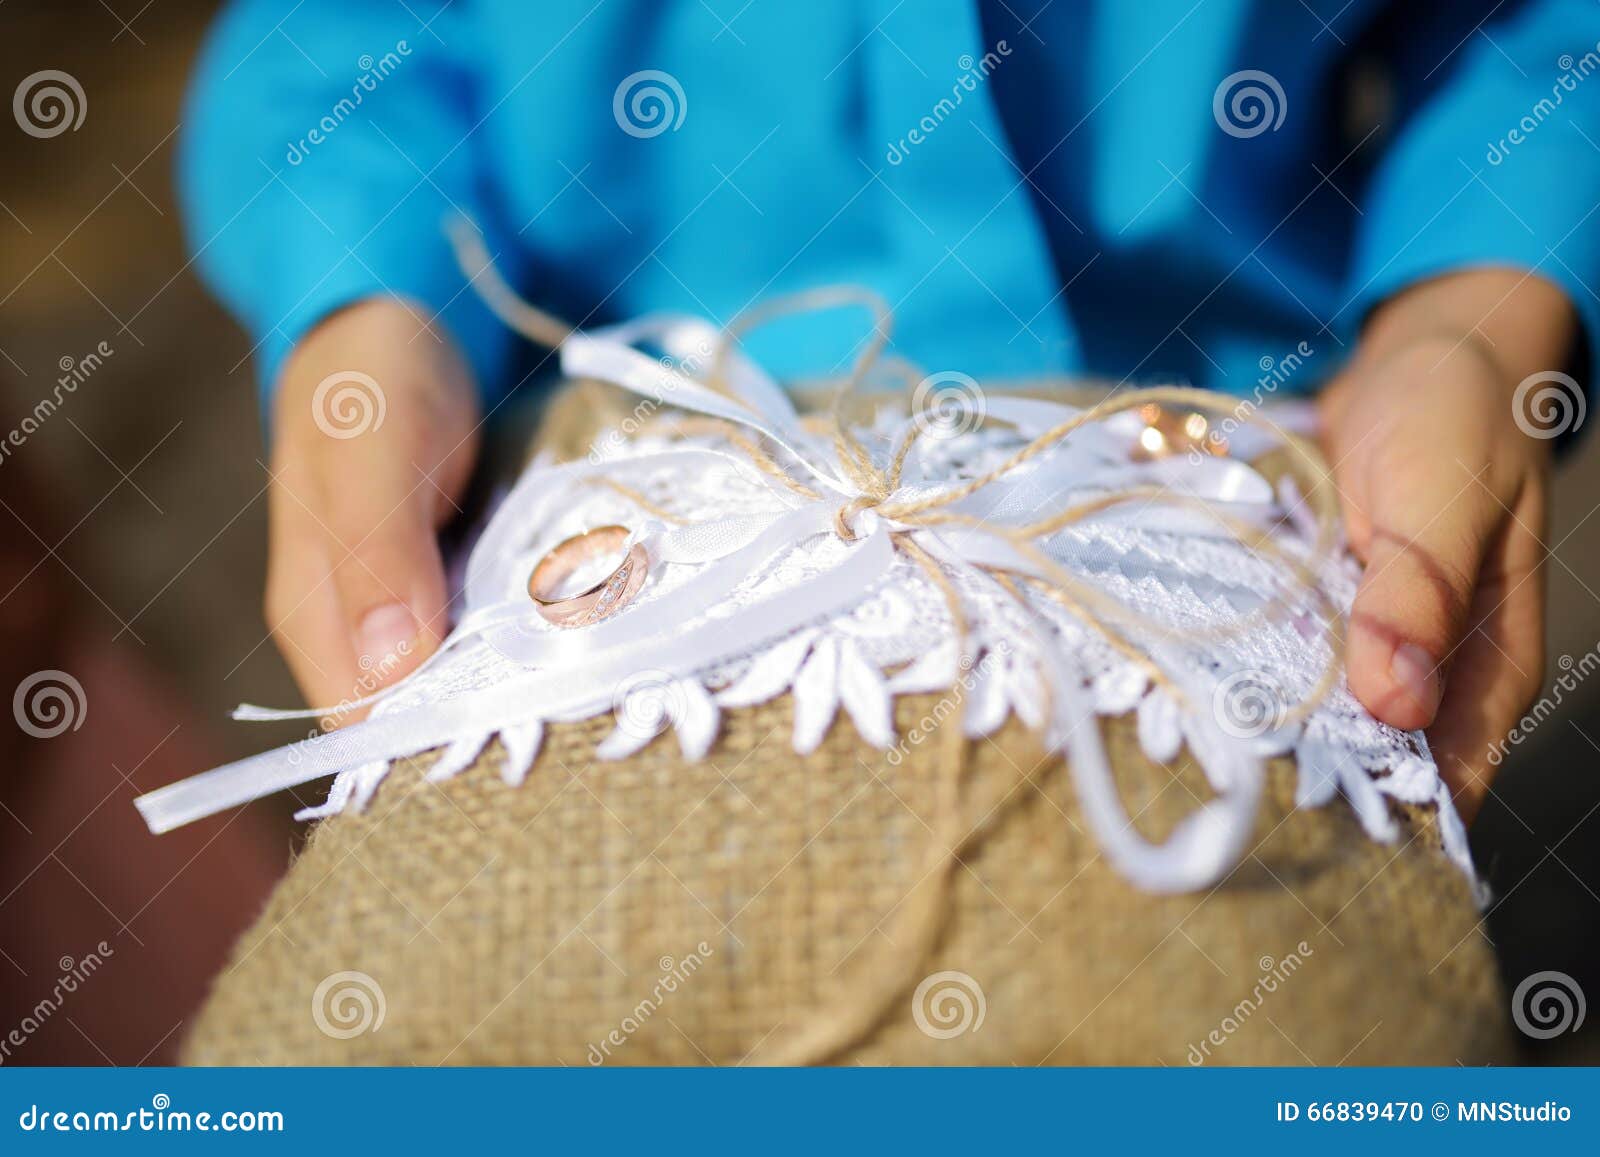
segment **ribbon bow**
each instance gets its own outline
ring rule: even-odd
[[[881,359],[891,319],[877,296],[851,287],[823,290],[769,303],[722,330],[693,317],[649,317],[590,333],[574,330],[525,302],[499,277],[475,229],[458,221],[451,232],[470,282],[504,321],[531,339],[558,348],[565,376],[609,382],[657,405],[696,415],[676,425],[681,432],[712,429],[732,451],[689,445],[614,461],[578,462],[527,471],[502,503],[468,560],[463,617],[439,651],[407,680],[340,709],[380,704],[371,718],[303,743],[237,761],[142,796],[134,802],[155,833],[320,777],[385,763],[528,720],[588,717],[605,707],[618,683],[644,669],[686,678],[852,608],[891,569],[897,551],[912,559],[944,596],[961,651],[967,647],[966,613],[953,574],[981,575],[1011,593],[1048,638],[1054,629],[1025,596],[1028,587],[1065,606],[1181,702],[1191,705],[1207,697],[1173,651],[1196,636],[1145,621],[1045,552],[1040,543],[1077,522],[1117,519],[1135,527],[1239,539],[1282,566],[1290,592],[1268,595],[1255,613],[1277,613],[1308,593],[1323,604],[1330,658],[1319,684],[1284,720],[1293,725],[1311,711],[1340,673],[1340,617],[1317,583],[1319,564],[1335,543],[1332,498],[1315,486],[1303,487],[1318,516],[1310,559],[1286,551],[1271,536],[1280,515],[1267,482],[1245,462],[1203,455],[1134,461],[1134,410],[1153,404],[1236,416],[1265,428],[1290,451],[1291,465],[1305,478],[1320,478],[1314,451],[1301,439],[1209,392],[1175,387],[1125,391],[1089,409],[1017,396],[986,396],[984,419],[1013,425],[1029,441],[994,468],[958,482],[906,481],[907,467],[928,422],[914,413],[890,429],[884,454],[875,454],[849,421],[849,412]],[[774,513],[668,527],[654,521],[643,538],[653,561],[691,564],[693,578],[617,616],[577,630],[537,629],[525,586],[533,541],[575,483],[604,482],[652,508],[617,477],[632,467],[730,465],[767,479],[781,503]],[[1076,658],[1059,646],[1041,646],[1039,656],[1053,711],[1045,742],[1066,755],[1086,815],[1111,862],[1137,885],[1162,892],[1212,885],[1236,863],[1250,835],[1265,776],[1258,749],[1221,731],[1205,711],[1190,714],[1208,749],[1230,751],[1227,789],[1189,814],[1160,845],[1142,840],[1122,806]],[[788,393],[737,347],[741,334],[784,313],[849,305],[873,310],[874,331],[819,432],[801,417]],[[522,666],[521,676],[455,698],[389,711],[394,692],[471,641],[483,641]],[[737,587],[797,546],[830,532],[851,546],[831,569],[808,584],[706,619]],[[1038,496],[1087,491],[1095,496],[1037,518]],[[243,706],[237,719],[285,719],[324,716],[329,710],[279,711]],[[1249,629],[1248,614],[1230,629]]]

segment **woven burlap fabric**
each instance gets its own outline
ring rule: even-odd
[[[1258,826],[1259,846],[1219,889],[1160,897],[1136,891],[1109,866],[1081,816],[1067,771],[1015,723],[967,750],[961,829],[979,828],[954,874],[934,951],[909,962],[900,918],[925,868],[942,766],[934,745],[915,746],[896,767],[841,721],[814,755],[799,758],[789,747],[790,706],[786,700],[729,714],[725,733],[705,762],[685,763],[669,734],[625,762],[591,761],[606,722],[557,726],[524,786],[502,784],[497,743],[459,779],[425,783],[427,758],[398,765],[368,811],[323,822],[223,975],[188,1039],[187,1060],[203,1064],[670,1064],[737,1063],[846,1001],[865,976],[896,968],[909,981],[862,1040],[828,1060],[874,1064],[1186,1064],[1482,1063],[1509,1059],[1505,1007],[1465,879],[1441,854],[1429,814],[1405,814],[1397,846],[1371,843],[1343,805],[1295,811],[1290,767],[1276,765]],[[1106,730],[1126,801],[1146,836],[1158,836],[1209,792],[1195,767],[1150,765],[1120,721]],[[926,1034],[914,1016],[913,989],[922,978],[945,969],[965,973],[985,998],[982,1027],[944,1040]],[[354,971],[383,993],[382,1027],[340,1040],[313,996],[328,977]],[[898,723],[910,728],[935,708],[932,696],[901,700]],[[671,993],[657,982],[697,961]]]
[[[431,755],[397,764],[367,811],[322,822],[223,975],[188,1036],[187,1061],[200,1064],[728,1064],[782,1054],[784,1043],[857,1001],[867,980],[894,980],[867,1028],[816,1060],[876,1064],[1186,1064],[1485,1063],[1514,1059],[1504,999],[1467,879],[1442,855],[1431,812],[1405,810],[1396,845],[1370,842],[1342,800],[1312,811],[1293,808],[1293,766],[1274,764],[1252,852],[1221,886],[1203,893],[1156,897],[1133,888],[1110,866],[1082,816],[1067,768],[1014,720],[992,738],[963,744],[959,760],[933,739],[891,756],[867,746],[843,717],[812,756],[796,756],[789,743],[793,715],[789,699],[726,713],[723,733],[704,762],[684,762],[669,732],[626,761],[592,759],[612,720],[553,726],[525,785],[503,784],[497,741],[459,778],[426,783]],[[1154,765],[1141,754],[1128,719],[1104,725],[1124,801],[1143,835],[1158,839],[1211,792],[1193,764]],[[582,451],[588,432],[628,411],[612,390],[568,390],[545,420],[541,444],[564,456]],[[939,832],[973,833],[938,900],[931,950],[921,953],[910,917],[937,880],[928,853]],[[950,1036],[930,999],[914,1000],[920,981],[944,971],[984,1009],[982,1023]],[[902,735],[947,714],[949,701],[919,695],[895,705]],[[384,1012],[341,1019],[328,1004],[339,987],[355,987]],[[941,788],[960,773],[958,815],[941,813]]]

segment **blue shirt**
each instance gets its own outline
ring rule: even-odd
[[[1178,379],[1233,392],[1311,388],[1337,370],[1372,306],[1417,280],[1474,265],[1529,269],[1565,288],[1592,338],[1600,331],[1600,7],[1590,0],[1423,3],[1351,0],[582,0],[433,2],[234,0],[208,39],[190,97],[179,165],[198,266],[257,339],[261,381],[270,384],[291,344],[335,307],[378,293],[408,294],[435,310],[463,343],[491,402],[523,379],[533,357],[483,309],[457,270],[440,226],[457,209],[478,220],[513,282],[538,304],[587,327],[655,310],[689,311],[721,322],[772,295],[833,282],[864,282],[895,307],[895,351],[926,368],[984,375],[1087,372],[1135,382]],[[753,351],[786,375],[835,373],[860,348],[866,318],[840,311],[783,323],[762,334]]]

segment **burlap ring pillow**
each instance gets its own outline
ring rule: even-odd
[[[610,719],[551,725],[532,771],[518,788],[501,782],[502,745],[495,740],[466,772],[439,784],[424,780],[434,754],[396,764],[364,812],[337,814],[319,825],[189,1030],[186,1058],[192,1064],[724,1064],[804,1061],[877,1064],[1484,1064],[1513,1058],[1505,1007],[1468,878],[1442,851],[1434,810],[1391,805],[1401,829],[1393,844],[1372,842],[1343,801],[1297,810],[1291,761],[1274,762],[1250,854],[1217,888],[1154,896],[1113,871],[1090,832],[1063,763],[1013,718],[988,740],[922,743],[888,754],[864,743],[842,711],[817,751],[800,757],[786,741],[794,711],[788,694],[756,707],[729,710],[707,759],[686,762],[669,734],[619,762],[594,759]],[[1123,800],[1141,835],[1159,839],[1212,792],[1186,752],[1166,766],[1145,757],[1126,718],[1102,727]],[[553,404],[540,435],[544,446],[578,454],[620,401],[614,392],[585,387]],[[929,867],[945,759],[961,760],[954,863],[945,880]],[[894,718],[901,735],[927,725],[940,703],[926,694],[897,699]]]

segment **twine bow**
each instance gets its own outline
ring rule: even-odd
[[[1187,705],[1185,690],[1124,633],[1155,629],[1172,640],[1192,642],[1242,633],[1265,617],[1292,609],[1292,599],[1277,591],[1268,595],[1262,607],[1229,626],[1209,632],[1176,631],[1137,617],[1118,601],[1072,575],[1037,546],[1040,540],[1122,505],[1139,502],[1179,507],[1202,513],[1254,551],[1282,567],[1294,580],[1296,590],[1318,600],[1329,657],[1313,690],[1282,713],[1286,725],[1305,719],[1330,691],[1342,670],[1342,619],[1320,586],[1319,572],[1336,546],[1337,507],[1330,492],[1318,483],[1327,474],[1313,445],[1254,409],[1242,410],[1237,400],[1189,387],[1160,387],[1126,390],[1055,424],[982,475],[937,492],[912,495],[901,490],[904,467],[926,425],[911,420],[887,461],[880,465],[847,420],[874,368],[880,364],[892,330],[892,314],[878,294],[859,286],[831,286],[773,299],[738,316],[723,331],[701,384],[745,411],[750,401],[730,384],[730,369],[744,335],[785,316],[843,307],[865,308],[874,317],[870,337],[834,394],[824,432],[835,450],[834,480],[844,494],[831,519],[835,533],[846,542],[857,541],[856,518],[869,510],[892,525],[894,544],[905,552],[911,532],[963,527],[1002,539],[1030,566],[1023,580],[1071,610],[1160,687]],[[1004,525],[949,509],[993,484],[1014,475],[1086,427],[1153,404],[1209,414],[1225,414],[1265,430],[1289,452],[1289,468],[1316,517],[1317,533],[1307,560],[1283,550],[1268,530],[1229,514],[1214,503],[1164,486],[1124,486],[1022,525]],[[486,305],[513,329],[538,344],[565,346],[577,331],[529,303],[503,280],[474,225],[458,217],[448,225],[460,264]],[[807,501],[825,501],[823,496],[725,419],[679,421],[674,428],[682,433],[714,432],[743,453],[752,465]],[[611,480],[601,481],[659,517],[673,517],[634,491]],[[915,369],[900,361],[892,367],[906,382],[916,381]],[[791,445],[791,453],[819,473],[816,463]],[[1004,567],[979,563],[978,568],[1000,576]],[[963,622],[960,606],[951,605],[952,621]]]
[[[1318,573],[1335,546],[1336,506],[1318,482],[1325,475],[1313,447],[1255,410],[1242,411],[1236,401],[1199,390],[1169,387],[1125,391],[1058,422],[978,477],[929,493],[904,489],[903,472],[924,425],[908,422],[891,452],[881,464],[857,435],[848,417],[888,342],[893,318],[879,296],[857,286],[816,290],[778,299],[740,316],[723,331],[708,373],[694,380],[745,411],[750,399],[730,383],[730,371],[743,335],[783,315],[852,305],[871,311],[874,323],[865,349],[835,393],[823,431],[835,454],[831,463],[808,458],[797,443],[772,438],[809,469],[814,481],[833,479],[833,496],[822,494],[725,418],[679,420],[673,428],[681,433],[714,432],[741,452],[753,466],[810,503],[834,502],[832,529],[846,543],[859,540],[857,520],[868,511],[889,525],[894,546],[919,566],[945,599],[964,671],[970,634],[961,593],[927,543],[951,528],[1000,541],[1025,565],[965,558],[1038,618],[1021,587],[1024,583],[1067,608],[1162,689],[1192,710],[1185,688],[1129,636],[1154,626],[1055,562],[1038,544],[1049,536],[1123,504],[1158,503],[1199,512],[1292,576],[1296,589],[1320,601],[1329,661],[1310,693],[1283,713],[1286,726],[1305,718],[1329,692],[1342,669],[1341,615],[1320,587]],[[1084,427],[1153,404],[1210,414],[1224,413],[1265,428],[1289,451],[1289,468],[1316,513],[1317,533],[1308,560],[1286,552],[1266,529],[1231,515],[1212,502],[1162,486],[1121,486],[1022,525],[999,525],[952,508],[1042,458]],[[974,831],[963,830],[960,796],[967,751],[962,726],[962,688],[959,673],[949,693],[957,707],[939,725],[941,771],[928,863],[900,915],[891,958],[861,972],[841,998],[797,1031],[758,1051],[760,1060],[784,1065],[826,1060],[869,1031],[915,976],[944,923],[953,868]],[[1173,835],[1166,859],[1132,833],[1072,668],[1056,664],[1047,683],[1072,711],[1070,764],[1087,815],[1113,861],[1149,887],[1199,887],[1220,877],[1248,834],[1264,774],[1253,760],[1230,808],[1206,805]],[[566,346],[574,332],[520,298],[500,277],[475,230],[462,221],[451,230],[461,264],[486,302],[506,323],[536,342]],[[1273,591],[1259,610],[1212,632],[1157,630],[1171,641],[1193,642],[1235,633],[1291,607],[1289,596]],[[673,517],[614,479],[606,484],[658,516]],[[893,367],[909,384],[917,376],[902,362]]]
[[[693,674],[679,640],[637,625],[656,616],[684,623],[704,613],[754,569],[813,535],[830,531],[853,548],[824,582],[716,621],[719,634],[752,648],[853,605],[899,552],[918,566],[945,601],[957,646],[952,712],[941,720],[937,812],[922,882],[902,909],[895,958],[867,971],[841,1002],[764,1050],[761,1058],[786,1063],[824,1059],[872,1028],[936,944],[959,851],[975,834],[963,829],[961,791],[966,757],[960,672],[969,668],[972,633],[956,572],[994,582],[1048,637],[1054,629],[1028,592],[1062,605],[1183,706],[1209,738],[1216,724],[1195,710],[1187,679],[1159,660],[1177,647],[1240,633],[1309,595],[1320,603],[1329,660],[1312,690],[1281,716],[1285,727],[1304,719],[1330,690],[1342,669],[1342,623],[1317,576],[1335,546],[1336,508],[1314,448],[1260,413],[1204,391],[1174,387],[1122,391],[1085,410],[1034,402],[1056,420],[990,470],[949,486],[906,485],[904,475],[924,427],[912,416],[880,460],[858,434],[850,416],[869,384],[918,381],[913,366],[885,357],[893,317],[879,296],[859,287],[835,287],[778,299],[745,313],[720,332],[696,321],[645,319],[589,335],[528,304],[501,278],[474,226],[458,219],[449,228],[462,268],[492,311],[529,340],[559,350],[567,374],[612,382],[691,416],[674,420],[677,432],[713,431],[731,451],[683,448],[629,461],[734,461],[752,467],[803,501],[752,532],[741,526],[690,582],[630,614],[573,631],[515,636],[532,609],[494,587],[538,508],[537,488],[562,481],[605,484],[664,521],[683,522],[613,476],[606,464],[570,464],[524,475],[475,548],[493,564],[467,577],[468,612],[442,647],[407,680],[340,709],[379,702],[468,640],[484,638],[524,664],[527,675],[468,695],[376,717],[318,738],[303,755],[285,749],[253,756],[142,796],[135,802],[153,831],[162,831],[311,779],[405,756],[522,721],[530,711],[583,713],[595,687],[653,665]],[[1289,468],[1316,514],[1317,532],[1307,558],[1284,549],[1265,528],[1203,495],[1091,471],[1071,476],[1070,488],[1103,491],[1019,526],[962,510],[968,499],[989,497],[1032,469],[1059,463],[1052,456],[1093,424],[1150,404],[1233,417],[1265,429],[1288,450]],[[1040,545],[1061,531],[1130,504],[1196,514],[1270,561],[1291,580],[1229,626],[1202,632],[1153,623],[1059,564]],[[1178,824],[1162,845],[1145,844],[1122,807],[1075,657],[1045,646],[1038,656],[1050,702],[1048,746],[1065,752],[1085,815],[1110,861],[1134,882],[1154,890],[1186,890],[1215,883],[1236,863],[1253,824],[1265,772],[1255,751],[1240,751],[1233,783]],[[843,307],[864,308],[874,317],[870,335],[820,425],[801,420],[784,390],[739,352],[744,333],[786,314]],[[688,373],[686,340],[713,334],[706,373]],[[655,545],[704,550],[705,527],[690,525]],[[318,717],[329,710],[274,711],[246,706],[235,717],[270,719]],[[1019,426],[1020,400],[995,397],[989,408]],[[661,363],[634,348],[647,339],[668,347]]]

